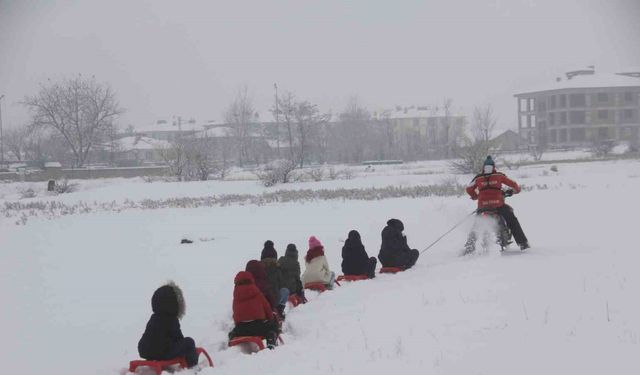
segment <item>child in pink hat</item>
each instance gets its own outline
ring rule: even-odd
[[[335,281],[335,273],[331,271],[324,253],[324,248],[322,244],[315,236],[311,236],[308,241],[309,245],[309,249],[305,258],[306,269],[305,270],[301,277],[303,284],[318,282],[324,283],[328,289],[332,289]]]

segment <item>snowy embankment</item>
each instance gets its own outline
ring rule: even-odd
[[[72,215],[53,220],[33,219],[24,226],[15,226],[14,220],[0,219],[0,289],[5,306],[1,321],[3,374],[116,374],[124,372],[128,361],[137,357],[136,345],[151,311],[149,301],[154,288],[171,278],[184,288],[188,311],[182,322],[183,330],[211,353],[217,368],[203,370],[200,374],[242,374],[260,372],[279,374],[387,374],[391,372],[452,374],[633,373],[640,365],[636,354],[640,348],[640,278],[636,240],[640,163],[633,161],[561,165],[558,173],[548,172],[548,166],[524,167],[508,174],[526,185],[547,184],[548,188],[523,193],[510,199],[534,247],[524,253],[513,250],[501,256],[497,250],[468,257],[458,257],[469,226],[468,222],[419,259],[417,267],[404,273],[346,285],[318,296],[311,292],[311,302],[288,312],[284,338],[287,345],[248,357],[224,346],[231,323],[232,276],[250,259],[258,258],[263,240],[272,239],[280,253],[292,241],[304,252],[307,236],[314,234],[324,242],[330,265],[339,272],[341,242],[350,229],[359,229],[369,253],[376,256],[381,228],[390,216],[403,219],[410,245],[422,248],[474,209],[473,202],[464,197],[401,198],[370,201],[330,200],[309,202],[179,209],[139,210]],[[131,199],[143,189],[152,194],[166,185],[127,182],[94,189],[96,196],[104,193],[107,199]],[[366,176],[334,185],[383,187],[414,178],[442,181],[447,175]],[[225,183],[202,183],[207,189],[226,190]],[[65,195],[65,201],[82,200],[84,192]],[[184,235],[198,240],[192,245],[178,245]],[[267,191],[252,184],[256,194]]]

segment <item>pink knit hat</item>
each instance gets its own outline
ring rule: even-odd
[[[309,242],[309,249],[313,249],[317,247],[321,247],[323,246],[322,244],[315,236],[311,236],[309,239],[308,244]]]

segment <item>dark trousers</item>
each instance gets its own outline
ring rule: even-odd
[[[418,250],[414,249],[407,251],[407,258],[406,269],[410,268],[415,265],[419,257],[420,253]]]
[[[498,210],[496,211],[504,218],[506,223],[510,230],[515,240],[518,245],[524,244],[528,242],[527,238],[523,231],[519,222],[513,211],[512,207],[506,204],[496,209]]]
[[[417,261],[419,257],[420,253],[417,249],[405,249],[394,255],[390,257],[389,256],[380,258],[383,267],[396,267],[400,268],[407,269],[411,268]]]
[[[167,353],[167,358],[169,359],[179,357],[185,357],[186,362],[188,367],[192,367],[198,364],[198,356],[196,352],[196,348],[194,340],[190,337],[186,337],[179,341],[174,343],[170,349]]]
[[[370,257],[367,264],[367,274],[369,278],[374,278],[375,276],[375,272],[377,264],[377,259],[374,257]]]
[[[273,321],[269,321],[253,320],[255,321],[236,323],[235,327],[229,334],[229,340],[235,337],[244,336],[258,336],[270,339],[270,338],[275,339],[279,330],[277,324]]]

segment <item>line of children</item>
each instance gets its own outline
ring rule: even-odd
[[[235,326],[229,334],[229,339],[240,336],[259,336],[267,338],[267,345],[271,350],[277,343],[277,338],[280,332],[280,321],[284,320],[284,310],[290,293],[298,295],[302,303],[306,302],[303,284],[321,282],[329,289],[333,289],[336,275],[331,271],[324,252],[324,245],[314,236],[310,236],[308,243],[309,247],[305,257],[306,268],[302,276],[298,256],[298,250],[294,244],[288,244],[284,255],[278,259],[273,241],[265,241],[260,260],[251,260],[246,264],[245,271],[238,272],[234,280],[233,307],[233,317]],[[185,301],[181,290],[175,283],[171,282],[155,290],[152,299],[152,307],[153,313],[138,344],[138,350],[141,357],[150,360],[161,360],[184,356],[189,367],[197,365],[197,354],[194,340],[182,334],[179,321],[185,314]],[[390,219],[381,234],[382,244],[378,258],[384,267],[399,267],[405,269],[412,267],[418,261],[419,251],[408,247],[406,236],[403,235],[404,225],[399,219]],[[342,270],[345,275],[366,275],[370,278],[374,278],[377,262],[375,257],[369,257],[357,231],[351,230],[342,249]]]

